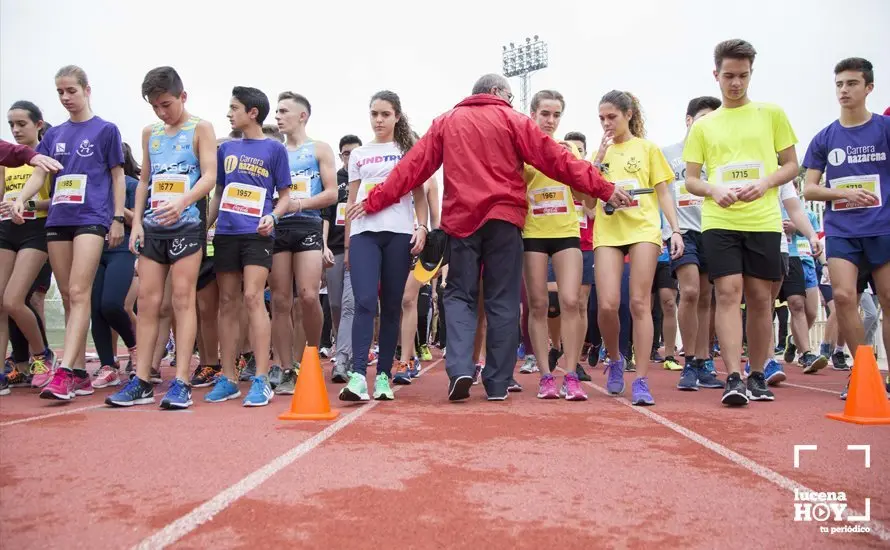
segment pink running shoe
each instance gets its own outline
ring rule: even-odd
[[[60,368],[55,371],[51,380],[40,394],[40,398],[45,399],[52,399],[70,401],[74,396],[74,374],[69,370],[64,368]]]
[[[51,351],[48,355],[37,355],[33,357],[30,366],[30,372],[32,375],[32,387],[37,388],[42,388],[48,384],[53,378],[56,368],[56,359],[54,355]]]
[[[95,390],[92,388],[91,379],[89,375],[83,378],[74,375],[72,385],[74,395],[83,396],[93,394]]]
[[[579,380],[577,374],[571,372],[565,375],[563,384],[559,393],[568,401],[585,401],[588,399],[588,395],[584,392]]]
[[[555,381],[552,375],[548,374],[540,378],[539,390],[536,398],[543,399],[558,399],[559,396]]]
[[[101,367],[96,377],[92,382],[92,387],[96,389],[101,389],[107,387],[116,386],[120,385],[121,381],[118,370],[110,366],[106,365]]]

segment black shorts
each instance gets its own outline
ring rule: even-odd
[[[781,253],[782,259],[782,272],[783,280],[788,276],[789,270],[789,254],[784,252]]]
[[[802,260],[798,257],[788,257],[788,273],[784,279],[779,295],[779,301],[785,301],[792,296],[805,296],[806,292],[805,279]]]
[[[38,274],[30,290],[31,293],[37,293],[46,294],[51,286],[52,270],[49,261],[47,261]]]
[[[104,240],[109,230],[103,226],[94,224],[95,225],[73,226],[55,226],[47,228],[46,233],[46,238],[47,242],[73,241],[76,236],[87,234],[101,236]]]
[[[215,265],[214,256],[207,257],[205,256],[202,260],[199,271],[196,287],[199,292],[216,280]]]
[[[769,281],[780,281],[782,277],[781,242],[783,235],[779,232],[747,232],[719,229],[713,229],[703,232],[702,239],[706,258],[708,259],[708,274],[711,281],[727,276],[739,274]]]
[[[322,226],[321,220],[295,220],[275,227],[275,236],[273,254],[281,252],[298,253],[310,251],[323,251]]]
[[[22,224],[16,224],[9,220],[0,222],[0,248],[17,252],[23,249],[36,249],[47,253],[47,240],[45,224],[47,218],[38,218],[40,219],[29,220]]]
[[[685,265],[696,265],[700,273],[708,273],[708,265],[705,256],[701,233],[693,230],[688,230],[682,236],[684,244],[684,253],[680,258],[671,261],[671,268],[673,272]]]
[[[543,253],[552,256],[563,250],[575,248],[580,250],[580,237],[564,237],[562,238],[529,238],[523,239],[524,252],[534,252]]]
[[[234,235],[221,235],[217,233],[214,238],[214,269],[216,273],[239,272],[246,266],[252,265],[262,267],[271,270],[272,262],[273,238],[256,234]]]
[[[173,237],[162,237],[146,235],[140,251],[140,255],[162,265],[171,265],[182,259],[197,253],[201,253],[204,239],[197,236]]]
[[[659,262],[656,269],[653,284],[653,292],[656,292],[661,289],[669,289],[678,290],[678,282],[671,269],[671,265],[666,262]]]

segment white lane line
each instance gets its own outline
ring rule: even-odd
[[[105,407],[105,403],[101,404],[78,408],[65,410],[57,412],[4,422],[0,423],[0,427],[5,427],[25,423],[37,421],[60,416],[69,415]]]
[[[764,466],[734,451],[715,442],[700,434],[675,423],[660,415],[646,408],[632,405],[630,401],[624,398],[612,398],[636,412],[643,415],[661,425],[672,430],[753,473],[758,476],[790,492],[816,492],[811,489]],[[869,522],[856,523],[870,528],[870,533],[883,541],[890,541],[890,529],[880,521],[870,520]],[[863,515],[860,511],[848,509],[844,512],[844,518]],[[605,389],[591,382],[583,382],[605,395],[609,395]]]
[[[371,401],[336,421],[314,436],[304,441],[221,492],[209,500],[142,541],[132,548],[136,550],[152,550],[165,548],[175,543],[202,525],[268,480],[277,473],[313,450],[321,444],[375,408],[381,402]],[[422,370],[422,375],[440,363],[445,359],[440,359]],[[398,386],[392,391],[397,392],[404,386]]]

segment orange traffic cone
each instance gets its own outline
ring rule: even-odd
[[[890,425],[890,402],[871,346],[860,345],[856,351],[853,370],[848,390],[848,395],[843,413],[830,413],[826,416],[831,419],[863,425]]]
[[[339,416],[339,411],[330,407],[317,347],[307,347],[304,351],[299,374],[289,411],[278,416],[279,420],[331,420]]]

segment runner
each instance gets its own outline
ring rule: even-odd
[[[362,145],[362,141],[355,135],[346,135],[341,138],[339,144],[340,158],[343,165],[337,173],[338,189],[337,203],[325,209],[324,213],[325,243],[326,248],[325,257],[333,256],[333,264],[328,270],[327,278],[333,329],[336,336],[336,350],[331,378],[334,383],[344,383],[348,381],[352,363],[352,328],[354,313],[354,301],[350,273],[345,267],[345,215],[348,192],[349,175],[348,171],[349,159],[352,151]]]
[[[0,316],[0,345],[5,352],[11,332],[20,331],[27,345],[22,349],[13,346],[14,369],[7,375],[9,387],[26,387],[32,383],[41,389],[51,380],[55,357],[46,340],[45,327],[39,313],[30,303],[34,283],[47,264],[46,222],[50,193],[50,180],[47,176],[38,192],[37,200],[29,201],[28,209],[20,219],[13,219],[10,208],[35,169],[30,164],[15,168],[0,167],[0,177],[4,182],[2,201],[0,206],[0,290],[3,304]],[[16,101],[7,112],[10,129],[17,143],[36,149],[49,127],[38,107],[29,101]]]
[[[271,305],[273,345],[283,366],[274,365],[270,371],[270,381],[277,393],[292,394],[294,389],[305,344],[319,348],[324,320],[319,294],[322,275],[323,243],[321,209],[336,203],[337,197],[336,169],[333,152],[329,144],[308,138],[305,128],[311,115],[311,105],[304,96],[289,91],[280,93],[275,117],[279,129],[286,137],[291,186],[290,199],[297,209],[283,216],[276,229],[272,269],[269,280],[272,297]],[[292,316],[293,308],[299,308],[300,331]],[[295,277],[298,299],[295,305],[294,286]],[[255,354],[262,354],[261,350],[255,348]]]
[[[619,329],[618,312],[621,292],[621,279],[625,255],[630,258],[630,303],[632,320],[633,348],[642,354],[637,359],[637,376],[632,385],[632,404],[637,405],[654,405],[655,401],[648,387],[649,354],[652,348],[653,328],[651,297],[658,257],[663,246],[660,207],[671,229],[669,247],[671,259],[679,258],[683,253],[684,247],[673,199],[669,186],[675,176],[662,152],[651,142],[645,139],[643,116],[638,99],[628,92],[613,90],[602,97],[599,106],[599,118],[604,131],[604,137],[594,163],[604,167],[607,179],[626,191],[654,188],[656,193],[636,196],[629,207],[618,209],[611,215],[606,215],[602,204],[597,204],[596,229],[594,234],[595,272],[598,308],[598,322],[609,355],[607,391],[615,396],[624,392],[625,359],[619,350]]]
[[[93,114],[90,104],[91,89],[85,71],[70,64],[57,71],[55,82],[60,101],[69,114],[69,120],[50,129],[38,146],[38,153],[51,155],[65,167],[52,177],[53,193],[46,223],[48,250],[53,272],[66,310],[66,326],[63,357],[50,382],[39,395],[46,399],[71,400],[76,395],[88,395],[94,393],[89,376],[84,367],[86,339],[90,317],[92,283],[107,236],[109,247],[113,248],[121,244],[124,234],[124,210],[125,192],[123,147],[119,130],[115,125]],[[22,217],[26,209],[26,204],[45,184],[46,170],[36,168],[13,205],[13,217]]]
[[[872,64],[863,58],[847,58],[835,65],[835,88],[840,107],[840,117],[817,134],[810,143],[803,163],[806,169],[805,199],[827,202],[824,217],[826,252],[833,295],[837,310],[839,330],[853,355],[865,339],[863,324],[858,311],[857,280],[863,272],[871,272],[882,308],[890,312],[890,210],[887,206],[890,195],[890,118],[870,112],[866,105],[867,98],[874,88],[874,73]],[[890,344],[890,322],[882,323],[885,348]],[[840,398],[846,399],[846,388]],[[820,183],[824,173],[825,186]]]
[[[683,157],[686,162],[686,185],[689,192],[705,198],[702,207],[702,242],[707,260],[710,280],[716,285],[716,328],[722,356],[729,374],[722,399],[725,405],[742,406],[752,400],[773,400],[774,396],[766,384],[763,368],[771,350],[773,299],[772,284],[782,279],[782,260],[780,249],[782,223],[776,188],[792,180],[797,174],[798,166],[794,145],[797,140],[784,112],[776,105],[753,102],[748,98],[747,90],[756,53],[752,45],[742,40],[735,39],[722,42],[715,47],[714,58],[716,68],[713,74],[721,88],[723,106],[693,124],[686,141]],[[742,327],[739,313],[743,290],[745,295],[750,362],[753,371],[747,382],[747,389],[741,378],[741,353]],[[707,182],[701,178],[703,165],[707,167]]]
[[[210,205],[209,225],[217,224],[214,239],[214,260],[220,296],[219,307],[219,331],[222,371],[213,388],[205,397],[206,402],[219,402],[240,397],[235,370],[239,341],[239,316],[241,309],[246,310],[249,322],[248,334],[256,361],[256,374],[251,377],[251,387],[243,402],[244,406],[266,406],[273,396],[269,379],[270,319],[264,303],[264,291],[272,262],[275,226],[291,205],[289,198],[279,200],[273,210],[272,195],[276,189],[282,195],[291,185],[287,151],[283,144],[264,137],[261,126],[270,110],[267,95],[255,88],[236,86],[232,91],[228,115],[232,127],[243,132],[243,139],[226,142],[220,145],[217,154],[216,191]]]
[[[402,298],[412,258],[422,251],[426,240],[429,209],[423,187],[418,187],[411,194],[405,193],[395,204],[375,215],[347,222],[346,264],[360,266],[352,281],[356,307],[353,331],[354,362],[348,385],[340,391],[339,398],[345,401],[369,401],[366,378],[369,349],[372,343],[374,317],[377,310],[378,294],[380,305],[379,351],[373,398],[377,400],[392,400],[394,395],[390,385],[392,367],[398,340]],[[386,179],[400,160],[414,145],[415,139],[407,119],[402,110],[399,97],[391,91],[380,91],[370,99],[370,117],[375,136],[373,141],[352,151],[349,163],[349,205],[363,201],[374,187]],[[414,214],[419,226],[414,230]]]
[[[524,259],[523,264],[524,277],[530,309],[529,331],[538,364],[548,359],[551,369],[540,369],[539,389],[537,395],[538,399],[558,399],[562,397],[569,401],[583,401],[588,399],[573,368],[568,368],[559,389],[552,374],[556,363],[549,361],[550,356],[558,359],[561,338],[555,334],[552,343],[556,355],[548,344],[548,317],[560,316],[560,331],[565,343],[566,365],[570,367],[578,365],[584,338],[579,300],[583,262],[580,247],[580,225],[571,188],[548,177],[533,167],[525,164],[523,176],[527,185],[528,207],[523,234]],[[552,138],[556,134],[566,103],[561,93],[551,90],[541,90],[532,97],[530,116],[541,130]],[[548,291],[548,268],[551,260],[558,294],[553,309]],[[566,144],[575,157],[581,159],[580,152],[571,144]],[[578,198],[592,205],[592,198],[578,192]],[[547,358],[541,356],[544,350],[550,350]]]

